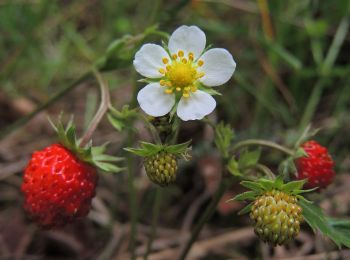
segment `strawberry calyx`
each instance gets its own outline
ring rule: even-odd
[[[140,142],[140,147],[138,148],[124,148],[124,151],[125,150],[139,156],[144,157],[149,157],[158,154],[162,152],[170,154],[177,156],[181,156],[186,160],[190,158],[190,156],[188,153],[191,148],[189,146],[191,142],[191,140],[187,141],[188,142],[173,145],[163,144],[156,144],[145,142]]]
[[[123,169],[115,164],[115,162],[123,161],[123,158],[109,155],[105,154],[107,147],[107,143],[100,146],[92,146],[92,140],[86,145],[82,147],[80,145],[80,140],[77,139],[76,134],[76,128],[71,118],[65,128],[63,124],[60,119],[56,125],[49,119],[50,123],[56,132],[60,143],[62,145],[76,155],[79,159],[92,165],[105,172],[111,172],[116,173],[122,171]]]

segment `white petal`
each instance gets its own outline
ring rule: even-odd
[[[215,48],[209,50],[202,55],[200,59],[204,61],[203,66],[198,69],[206,74],[199,80],[205,85],[208,86],[218,86],[223,84],[227,82],[232,76],[236,68],[236,64],[231,54],[227,50],[220,48]]]
[[[191,94],[189,98],[181,98],[177,108],[177,114],[181,119],[185,121],[192,120],[199,120],[203,118],[205,116],[209,114],[214,110],[216,106],[216,102],[214,98],[209,94],[203,91],[197,90],[196,92],[192,93]]]
[[[154,44],[144,44],[140,49],[135,55],[135,58],[133,62],[135,68],[137,72],[141,74],[143,76],[150,78],[159,78],[163,76],[159,71],[160,68],[164,68],[165,66],[162,61],[162,58],[166,57],[164,58],[170,59],[168,54],[161,46]]]
[[[168,43],[169,50],[171,54],[178,53],[179,50],[184,50],[186,57],[189,52],[191,52],[194,54],[194,58],[197,59],[203,51],[205,47],[206,41],[206,37],[203,31],[196,26],[187,26],[183,25],[175,30],[171,36],[169,40],[169,45]]]
[[[139,103],[142,110],[149,115],[156,117],[162,116],[170,112],[175,103],[175,99],[174,95],[164,93],[164,88],[161,87],[159,83],[151,83],[143,88],[138,92],[137,99]]]

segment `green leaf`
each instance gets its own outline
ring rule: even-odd
[[[223,122],[221,122],[216,126],[215,131],[215,143],[218,149],[225,159],[226,158],[230,155],[229,154],[228,151],[232,141],[234,138],[234,132],[230,125],[228,124],[225,125]]]
[[[125,125],[122,120],[118,119],[114,117],[109,113],[107,114],[107,118],[111,125],[118,131],[122,131],[124,129]]]
[[[243,181],[239,183],[242,185],[242,186],[257,192],[260,192],[264,190],[264,188],[259,182],[247,181]]]
[[[233,198],[231,200],[243,201],[246,200],[255,200],[257,193],[254,191],[248,191],[237,195]]]
[[[164,147],[164,150],[170,153],[175,154],[181,154],[186,152],[192,140],[190,140],[184,143],[173,145],[171,145]]]
[[[236,161],[234,157],[232,157],[229,162],[227,166],[228,171],[234,176],[241,177],[239,176],[243,176],[243,175],[240,171],[238,166],[238,162]]]
[[[253,204],[251,203],[247,205],[243,208],[243,209],[238,212],[238,215],[241,215],[246,214],[250,212]]]
[[[260,158],[261,153],[261,149],[260,148],[253,151],[250,151],[246,150],[241,154],[238,162],[239,168],[241,170],[249,168],[256,165],[258,162]]]
[[[302,213],[305,220],[310,226],[314,231],[318,230],[325,236],[331,239],[338,247],[345,246],[350,248],[350,238],[344,234],[343,229],[339,231],[339,225],[336,229],[334,226],[334,223],[325,216],[321,208],[315,205],[316,204],[311,204],[303,199],[299,199],[299,204],[303,209]]]

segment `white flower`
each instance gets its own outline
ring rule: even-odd
[[[133,63],[136,71],[145,77],[151,79],[153,83],[149,84],[139,91],[137,99],[143,111],[148,114],[155,117],[162,116],[170,112],[176,103],[177,105],[177,114],[183,121],[201,119],[212,112],[216,105],[215,99],[204,90],[208,87],[212,87],[221,85],[225,83],[230,79],[234,72],[236,64],[232,56],[227,50],[220,48],[211,49],[203,53],[206,43],[206,36],[197,26],[181,26],[173,32],[169,40],[167,52],[162,46],[154,44],[144,44],[136,54]]]

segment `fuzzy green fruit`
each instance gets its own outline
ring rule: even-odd
[[[301,207],[297,205],[297,198],[284,192],[276,190],[271,190],[256,198],[250,213],[250,217],[254,225],[254,230],[258,237],[265,242],[267,242],[275,246],[285,244],[296,237],[300,230],[300,224],[303,220]]]
[[[151,181],[161,186],[166,186],[176,181],[177,165],[177,159],[175,155],[162,151],[156,154],[145,158],[144,165],[147,175]]]

